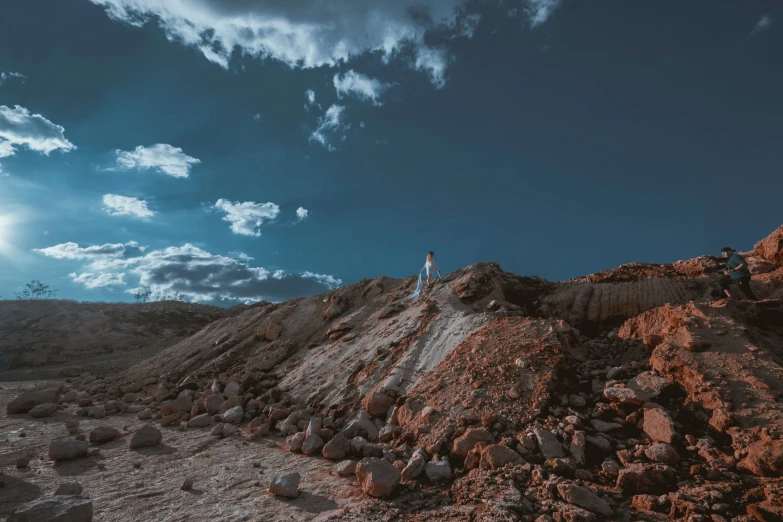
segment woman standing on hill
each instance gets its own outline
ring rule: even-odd
[[[439,268],[434,258],[435,252],[429,251],[427,255],[425,265],[420,271],[417,288],[412,297],[416,299],[420,297],[423,285],[422,273],[426,271],[427,277],[427,286],[431,286],[431,276],[437,273],[438,278],[442,278]]]

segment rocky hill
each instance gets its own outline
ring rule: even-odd
[[[7,358],[10,369],[0,375],[0,379],[75,376],[85,371],[102,372],[129,366],[195,333],[208,324],[235,312],[216,307],[175,301],[169,301],[140,304],[108,303],[82,303],[65,300],[39,300],[35,301],[0,301],[0,352]]]
[[[133,469],[150,469],[139,493],[121,495],[125,474],[106,474],[87,492],[102,519],[144,520],[153,509],[160,520],[231,519],[226,508],[242,520],[579,521],[605,520],[766,521],[783,518],[783,408],[783,226],[747,253],[759,302],[724,300],[719,294],[720,259],[707,256],[666,265],[636,263],[570,281],[554,282],[506,273],[493,263],[481,263],[453,272],[411,301],[415,280],[378,277],[316,296],[278,304],[261,303],[216,321],[136,365],[111,376],[82,375],[68,380],[67,389],[31,391],[8,403],[9,418],[21,422],[38,402],[57,402],[50,415],[75,415],[99,431],[118,417],[116,437],[130,438],[131,453],[115,444],[99,454],[104,465],[126,466],[139,441],[168,447]],[[235,470],[220,480],[234,485],[226,490],[213,481],[200,492],[199,509],[159,485],[185,468],[203,483],[216,469]],[[333,460],[333,477],[322,471]],[[75,445],[71,437],[52,444]],[[49,457],[60,461],[57,445]],[[43,463],[40,482],[49,476]],[[18,443],[29,452],[33,442]]]

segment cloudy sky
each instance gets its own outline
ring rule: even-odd
[[[434,250],[445,272],[485,259],[498,262],[509,271],[555,279],[568,278],[638,260],[666,262],[717,251],[727,243],[744,250],[783,222],[780,199],[783,189],[783,9],[777,0],[658,2],[547,0],[336,0],[332,1],[228,0],[27,0],[4,3],[0,20],[0,297],[9,298],[27,281],[37,278],[57,289],[59,296],[81,300],[129,300],[140,285],[149,285],[157,296],[178,292],[187,299],[226,305],[261,299],[276,300],[317,293],[378,274],[398,277],[418,273],[427,250]]]

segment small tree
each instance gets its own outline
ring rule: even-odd
[[[152,293],[151,285],[142,285],[142,287],[136,290],[136,291],[133,295],[135,303],[146,303],[150,301]]]
[[[54,299],[57,292],[57,290],[50,289],[49,285],[45,285],[38,280],[32,280],[31,282],[27,283],[21,292],[15,292],[16,299],[21,300],[37,300]]]

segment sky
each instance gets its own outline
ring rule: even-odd
[[[430,249],[445,273],[479,261],[496,261],[507,271],[559,281],[635,261],[668,262],[717,252],[727,244],[744,251],[783,223],[783,7],[778,0],[662,1],[492,0],[317,0],[29,0],[2,4],[0,20],[0,297],[9,299],[33,278],[57,290],[57,297],[89,301],[131,301],[140,288],[149,287],[153,298],[172,296],[224,306],[259,300],[281,301],[382,275],[400,277],[418,274]]]

